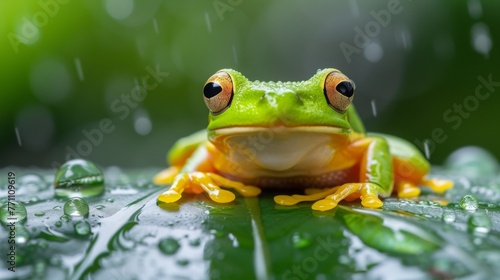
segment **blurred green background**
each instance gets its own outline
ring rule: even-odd
[[[285,0],[267,1],[229,0],[202,1],[120,0],[88,1],[64,0],[42,0],[38,1],[0,1],[0,96],[0,166],[54,167],[75,156],[89,159],[102,166],[115,165],[123,167],[165,166],[165,152],[176,139],[206,126],[207,110],[201,97],[201,90],[206,79],[218,69],[229,67],[238,70],[252,80],[305,80],[320,68],[333,67],[340,69],[356,82],[357,90],[355,104],[368,130],[393,134],[418,143],[430,138],[428,150],[432,164],[440,164],[451,151],[466,145],[479,145],[499,156],[500,86],[494,84],[500,81],[498,41],[500,37],[498,22],[499,1],[326,1]],[[156,71],[160,73],[148,82],[150,90],[144,90],[144,78]],[[486,87],[479,77],[496,82]]]

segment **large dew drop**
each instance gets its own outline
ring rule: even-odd
[[[0,210],[0,220],[3,224],[8,225],[12,222],[18,223],[22,223],[26,222],[27,216],[27,211],[25,207],[22,203],[18,202],[6,201],[2,206]]]
[[[478,208],[478,201],[475,196],[470,195],[466,195],[460,200],[459,207],[467,211],[472,212],[476,211]]]
[[[74,159],[76,160],[71,160],[63,164],[58,170],[56,174],[54,183],[55,189],[55,193],[57,197],[90,197],[99,195],[104,192],[104,178],[102,170],[93,163],[89,161],[81,159]]]
[[[87,217],[89,213],[89,207],[86,201],[80,198],[72,198],[64,204],[64,214],[70,216],[80,216]]]

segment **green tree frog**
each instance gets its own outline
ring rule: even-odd
[[[439,194],[454,186],[451,181],[426,177],[431,166],[419,151],[407,141],[388,135],[367,133],[352,104],[355,88],[354,82],[337,69],[330,68],[319,71],[308,80],[299,82],[270,82],[250,81],[240,73],[231,69],[220,70],[208,79],[203,89],[203,98],[209,110],[209,123],[207,129],[178,140],[168,154],[169,167],[153,177],[156,184],[172,184],[170,188],[158,197],[159,201],[169,203],[179,200],[184,192],[196,194],[206,192],[213,201],[227,204],[235,199],[234,193],[221,187],[232,189],[246,197],[259,195],[261,189],[290,190],[294,189],[302,191],[303,195],[279,195],[274,198],[275,202],[282,205],[292,205],[305,201],[314,201],[312,209],[324,211],[334,208],[343,200],[349,201],[360,199],[363,207],[380,208],[383,204],[379,197],[389,196],[394,190],[399,197],[414,197],[420,194],[420,185],[426,185]]]

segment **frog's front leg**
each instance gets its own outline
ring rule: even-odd
[[[244,196],[255,196],[260,193],[260,189],[256,187],[244,185],[242,183],[230,180],[210,171],[214,170],[211,165],[210,158],[205,145],[200,145],[181,169],[177,167],[172,167],[159,173],[157,178],[162,178],[166,181],[173,177],[172,187],[158,196],[158,200],[162,202],[169,203],[175,202],[181,198],[183,192],[197,194],[206,192],[213,201],[220,203],[227,203],[235,200],[235,195],[231,192],[220,188],[220,186],[231,188],[235,190]],[[177,175],[173,176],[176,170],[180,170]]]
[[[357,141],[353,143],[347,148],[350,156],[359,158],[359,178],[353,178],[354,183],[347,183],[340,186],[328,189],[321,192],[317,192],[309,195],[279,196],[275,197],[275,201],[279,204],[285,205],[289,205],[297,203],[301,201],[313,201],[317,200],[312,207],[315,210],[325,211],[335,208],[339,202],[345,199],[352,200],[360,198],[363,206],[369,208],[378,208],[383,205],[382,201],[378,198],[378,194],[387,195],[391,194],[393,183],[393,174],[391,158],[388,145],[384,139],[376,137],[369,137]]]

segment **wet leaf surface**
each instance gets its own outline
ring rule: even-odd
[[[152,185],[150,178],[160,169],[130,170],[126,171],[115,168],[104,169],[105,192],[99,196],[84,198],[89,208],[89,215],[65,215],[64,205],[71,198],[56,198],[51,183],[54,179],[53,171],[12,168],[17,178],[36,175],[44,180],[31,180],[29,186],[18,185],[16,200],[26,206],[27,216],[25,223],[16,223],[16,273],[9,272],[4,260],[0,266],[0,278],[31,279],[35,277],[42,279],[253,279],[377,279],[445,279],[464,277],[483,279],[500,274],[500,216],[498,175],[478,177],[466,177],[448,170],[436,168],[432,175],[449,178],[455,181],[456,187],[443,196],[424,190],[421,197],[409,200],[386,198],[382,209],[372,210],[364,209],[357,203],[344,203],[332,211],[318,212],[310,209],[310,202],[291,207],[277,206],[273,200],[274,193],[265,193],[257,198],[238,198],[232,203],[221,205],[212,202],[203,195],[183,197],[177,204],[157,204],[156,197],[165,188]],[[9,228],[4,225],[0,230],[0,250],[7,253]],[[467,194],[477,198],[477,209],[464,207],[460,202]],[[29,187],[35,193],[23,192],[22,187]],[[1,193],[5,201],[7,193],[4,185]]]

